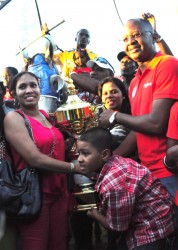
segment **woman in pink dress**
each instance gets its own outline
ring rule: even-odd
[[[17,98],[21,108],[17,111],[13,111],[7,114],[4,120],[4,126],[6,139],[9,143],[15,165],[16,170],[20,170],[26,166],[31,166],[40,170],[40,174],[42,182],[42,207],[39,217],[33,220],[18,222],[17,227],[22,245],[23,250],[66,250],[67,228],[67,201],[68,197],[67,190],[66,173],[76,172],[80,173],[80,169],[77,164],[69,163],[64,161],[64,140],[63,136],[59,130],[53,126],[47,114],[43,110],[39,110],[38,103],[40,96],[40,91],[37,77],[33,73],[24,71],[16,75],[12,82],[10,90],[14,97]],[[27,119],[31,126],[33,135],[33,141],[31,138],[25,125],[24,119],[19,113],[19,112]]]

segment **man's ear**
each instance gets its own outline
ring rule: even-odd
[[[108,149],[104,149],[101,154],[102,155],[102,159],[105,163],[111,156],[111,151]]]

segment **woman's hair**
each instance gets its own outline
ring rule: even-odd
[[[131,114],[131,110],[130,103],[126,88],[125,87],[122,81],[115,77],[108,77],[103,80],[102,81],[100,84],[98,88],[98,95],[99,95],[101,99],[102,97],[102,93],[103,85],[106,83],[111,82],[119,88],[121,92],[123,97],[124,97],[121,107],[121,109],[119,111],[123,113],[130,114]]]
[[[14,67],[9,66],[5,68],[8,72],[9,71],[14,77],[17,73],[18,75],[18,70]]]
[[[14,96],[14,95],[16,92],[16,86],[18,81],[23,75],[28,74],[35,78],[39,84],[39,79],[36,75],[31,72],[27,71],[23,71],[14,76],[11,82],[9,91],[12,96]]]
[[[112,151],[112,136],[109,130],[105,128],[101,127],[96,127],[88,129],[81,134],[78,140],[81,141],[87,142],[91,144],[96,150],[100,152],[104,150],[105,149],[110,149],[108,150]]]

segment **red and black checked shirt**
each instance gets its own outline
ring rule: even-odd
[[[147,168],[140,165],[136,162],[130,159],[126,159],[116,155],[113,155],[108,162],[104,165],[96,183],[95,187],[101,198],[101,208],[106,216],[109,227],[113,230],[121,232],[124,231],[125,238],[129,249],[133,249],[134,247],[150,243],[162,238],[163,238],[173,232],[175,228],[175,222],[173,214],[173,203],[168,192],[160,182],[159,180],[152,176],[151,172]]]

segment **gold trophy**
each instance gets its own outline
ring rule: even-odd
[[[102,109],[102,105],[97,106],[93,106],[89,103],[81,100],[76,94],[75,89],[71,89],[68,98],[65,104],[64,104],[57,109],[55,113],[56,119],[58,125],[61,130],[67,132],[72,135],[79,136],[85,129],[97,126],[98,124],[98,110],[100,113]],[[94,190],[94,183],[87,177],[83,175],[74,174],[74,179],[75,185],[73,194],[75,198],[74,200],[73,209],[75,211],[83,211],[91,209],[91,207],[97,207],[97,194]],[[77,161],[78,154],[76,148],[75,143],[70,152],[70,157],[72,162]]]

